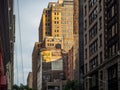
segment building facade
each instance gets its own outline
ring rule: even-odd
[[[73,45],[73,1],[71,0],[67,0],[65,1],[63,0],[63,3],[61,4],[62,3],[53,2],[49,2],[48,7],[43,10],[43,14],[42,15],[40,24],[39,29],[39,41],[41,42],[45,40],[43,39],[49,36],[62,38],[63,40],[63,49],[67,51],[71,49]],[[62,1],[58,1],[61,2],[62,2]]]
[[[62,54],[63,62],[63,67],[64,69],[63,68],[64,76],[64,80],[72,80],[70,81],[74,80],[74,61],[73,60],[74,50],[72,47],[70,51],[69,49],[69,52],[64,52],[63,50]]]
[[[78,64],[79,68],[79,81],[80,85],[79,89],[82,90],[84,90],[84,79],[83,81],[84,73],[84,26],[83,28],[84,23],[84,19],[83,10],[84,0],[78,0],[79,6],[78,4],[79,10],[79,14],[78,19],[79,17],[78,21],[79,19],[79,33],[78,31],[79,35],[79,66]]]
[[[37,84],[40,84],[38,83],[37,82],[37,72],[39,64],[38,62],[40,61],[40,54],[39,56],[40,51],[40,47],[41,43],[37,42],[36,42],[34,46],[33,52],[32,55],[32,76],[33,74],[32,80],[33,78],[32,86],[33,90],[37,90]]]
[[[119,59],[120,59],[118,54],[119,52],[119,42],[120,44],[119,38],[120,40],[119,31],[119,13],[119,0],[106,0],[108,1],[102,0],[88,0],[90,1],[85,0],[84,3],[83,10],[84,14],[84,89],[87,90],[119,90]]]
[[[63,48],[65,51],[69,51],[72,47],[74,43],[73,42],[74,38],[73,33],[73,15],[74,11],[73,13],[74,5],[73,0],[63,0],[63,4],[61,14],[61,29],[63,40]]]
[[[38,53],[33,53],[33,55],[35,58],[38,57],[42,64],[40,65],[41,69],[38,70],[38,66],[34,66],[37,65],[38,63],[33,62],[34,65],[33,65],[33,80],[34,84],[33,86],[35,85],[39,87],[40,87],[40,83],[38,86],[36,81],[38,81],[38,83],[41,79],[39,78],[42,78],[42,86],[43,87],[38,89],[43,90],[49,89],[47,85],[50,83],[54,83],[54,85],[56,81],[58,82],[61,80],[63,80],[63,61],[61,53],[62,51],[63,50],[67,52],[72,48],[74,40],[73,31],[73,0],[58,0],[58,2],[49,2],[49,3],[47,7],[48,8],[44,8],[41,19],[39,29],[39,41],[41,44],[40,43],[39,55],[35,56],[34,55]],[[38,72],[36,75],[36,73],[37,70]],[[34,76],[38,75],[35,78]],[[55,88],[56,86],[52,87]],[[43,75],[39,76],[41,74]],[[33,52],[35,52],[34,50]],[[73,63],[71,64],[73,65]],[[73,66],[71,67],[73,68]],[[37,69],[35,69],[36,67]],[[35,84],[36,82],[37,84]],[[35,59],[34,60],[35,62]],[[70,69],[70,66],[69,67]],[[34,81],[35,80],[35,83]]]
[[[27,79],[27,86],[32,89],[32,81],[33,83],[32,79],[33,81],[32,77],[33,79],[32,72],[29,72]]]
[[[1,67],[0,71],[1,73],[0,78],[1,80],[0,85],[0,89],[3,90],[12,90],[13,80],[13,75],[14,77],[13,70],[13,66],[14,60],[13,62],[14,56],[14,52],[13,54],[14,50],[15,34],[15,16],[13,14],[13,0],[1,0],[0,3],[1,8],[0,9],[0,23],[1,21],[0,26],[0,69]]]

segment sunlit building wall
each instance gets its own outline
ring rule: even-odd
[[[60,4],[56,2],[51,2],[47,5],[49,6],[43,10],[43,14],[42,15],[40,24],[39,29],[39,40],[40,42],[44,41],[45,38],[49,36],[62,38],[63,40],[63,49],[67,51],[71,49],[73,45],[73,1],[71,1],[67,0],[69,1],[64,1],[62,2],[64,3]]]
[[[63,47],[65,51],[67,51],[71,49],[73,45],[73,1],[71,0],[72,1],[68,0],[67,1],[63,1],[63,4],[61,14],[61,29],[63,40]]]

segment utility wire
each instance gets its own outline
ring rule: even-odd
[[[17,4],[18,12],[18,19],[19,31],[20,43],[21,56],[21,60],[22,64],[21,62],[22,66],[22,71],[23,75],[22,73],[23,83],[25,83],[24,78],[24,73],[23,62],[23,58],[22,49],[22,45],[21,34],[21,30],[20,19],[20,15],[19,4],[19,0],[17,0]]]

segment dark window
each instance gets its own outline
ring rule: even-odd
[[[101,51],[100,54],[100,65],[103,61],[103,56]]]
[[[87,20],[85,20],[84,27],[84,28],[86,32],[87,24]]]
[[[97,17],[97,6],[92,12],[89,17],[89,25],[93,23],[93,22]]]
[[[108,69],[108,90],[118,90],[118,74],[117,70],[118,72],[117,68],[117,64],[114,65],[109,68]]]
[[[103,86],[104,82],[103,77],[103,71],[100,71],[100,79],[99,83],[100,81],[100,86]],[[105,81],[105,83],[106,83],[106,82]]]
[[[85,34],[85,46],[87,43],[87,34]]]
[[[94,52],[95,54],[98,49],[98,40],[95,40],[89,47],[89,54],[90,56],[94,54]]]
[[[87,59],[87,47],[85,50],[85,59]]]
[[[89,40],[91,40],[96,36],[98,31],[97,28],[97,23],[90,29],[89,34]]]
[[[85,65],[85,73],[87,73],[87,62]]]
[[[101,12],[102,8],[102,0],[99,0],[99,12]]]
[[[100,17],[99,20],[99,30],[101,30],[102,26],[102,17]]]
[[[90,60],[90,70],[91,70],[97,67],[98,65],[98,56],[94,57],[94,58]]]
[[[85,9],[84,13],[86,17],[87,11],[87,7],[86,5],[84,9]]]
[[[96,73],[90,76],[92,78],[88,79],[90,80],[90,89],[88,90],[98,90],[99,86],[98,88],[98,74]]]
[[[89,0],[89,9],[91,9],[97,1],[98,0]]]
[[[100,47],[102,47],[102,33],[99,37],[100,41]]]
[[[115,15],[115,5],[114,5],[110,7],[108,13],[108,21],[112,19]]]

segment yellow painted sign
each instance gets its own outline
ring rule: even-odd
[[[46,62],[50,62],[51,60],[51,51],[42,51],[42,60]]]
[[[44,62],[48,62],[55,61],[63,57],[61,55],[61,50],[45,50],[47,51],[43,51],[41,52],[42,56],[42,61]]]

